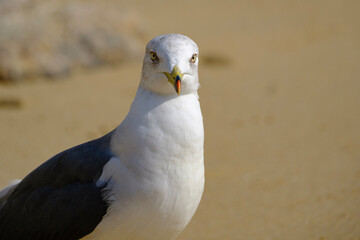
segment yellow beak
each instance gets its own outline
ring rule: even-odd
[[[183,75],[180,70],[178,66],[176,65],[175,65],[171,73],[165,72],[164,73],[168,79],[169,82],[174,86],[175,90],[176,91],[179,96],[180,94],[181,87],[181,83],[183,76]]]

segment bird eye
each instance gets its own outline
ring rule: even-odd
[[[158,58],[157,55],[155,51],[150,51],[150,57],[151,61],[155,61],[159,59]]]
[[[190,62],[195,63],[197,58],[197,54],[195,53],[194,53],[191,58],[190,61]]]

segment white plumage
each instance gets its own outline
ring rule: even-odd
[[[108,181],[106,198],[112,203],[102,221],[86,239],[170,240],[175,239],[186,226],[196,211],[202,195],[204,186],[203,144],[204,139],[203,122],[197,91],[199,86],[198,75],[198,47],[192,40],[185,36],[178,34],[170,34],[157,37],[148,43],[144,59],[140,85],[127,117],[113,133],[110,144],[112,152],[116,155],[104,167],[102,175],[98,181],[99,185]],[[177,67],[182,74],[180,95],[163,72],[170,73]]]

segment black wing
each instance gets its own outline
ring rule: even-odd
[[[0,207],[0,239],[10,240],[15,239],[59,239],[63,240],[72,239],[78,239],[92,232],[106,213],[109,204],[103,198],[103,190],[105,186],[97,186],[96,183],[102,172],[103,167],[113,155],[110,150],[109,145],[111,133],[101,138],[83,144],[67,150],[55,156],[40,166],[23,179],[23,180],[3,203]]]

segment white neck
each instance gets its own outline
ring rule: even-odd
[[[158,95],[144,89],[140,86],[126,118],[113,134],[111,145],[112,150],[117,156],[105,166],[101,179],[112,179],[108,186],[112,191],[111,199],[116,203],[118,198],[127,204],[113,205],[109,211],[113,214],[104,219],[93,235],[95,239],[106,232],[111,232],[109,239],[113,237],[124,236],[119,239],[146,239],[150,240],[174,239],[186,226],[195,212],[202,195],[204,184],[203,146],[204,137],[202,117],[197,94],[189,94],[177,96],[170,96]],[[118,228],[112,228],[115,220]]]
[[[182,162],[191,161],[196,155],[203,154],[203,140],[204,136],[203,129],[203,122],[197,92],[178,96],[176,95],[158,95],[139,86],[136,96],[131,106],[129,113],[121,125],[117,129],[114,137],[112,146],[116,154],[120,157],[124,154],[134,156],[134,152],[140,158],[135,161],[144,161],[144,159],[153,159],[158,158],[164,154],[162,158],[168,162],[169,160]],[[138,153],[141,148],[142,152]],[[138,148],[133,146],[140,146]]]

